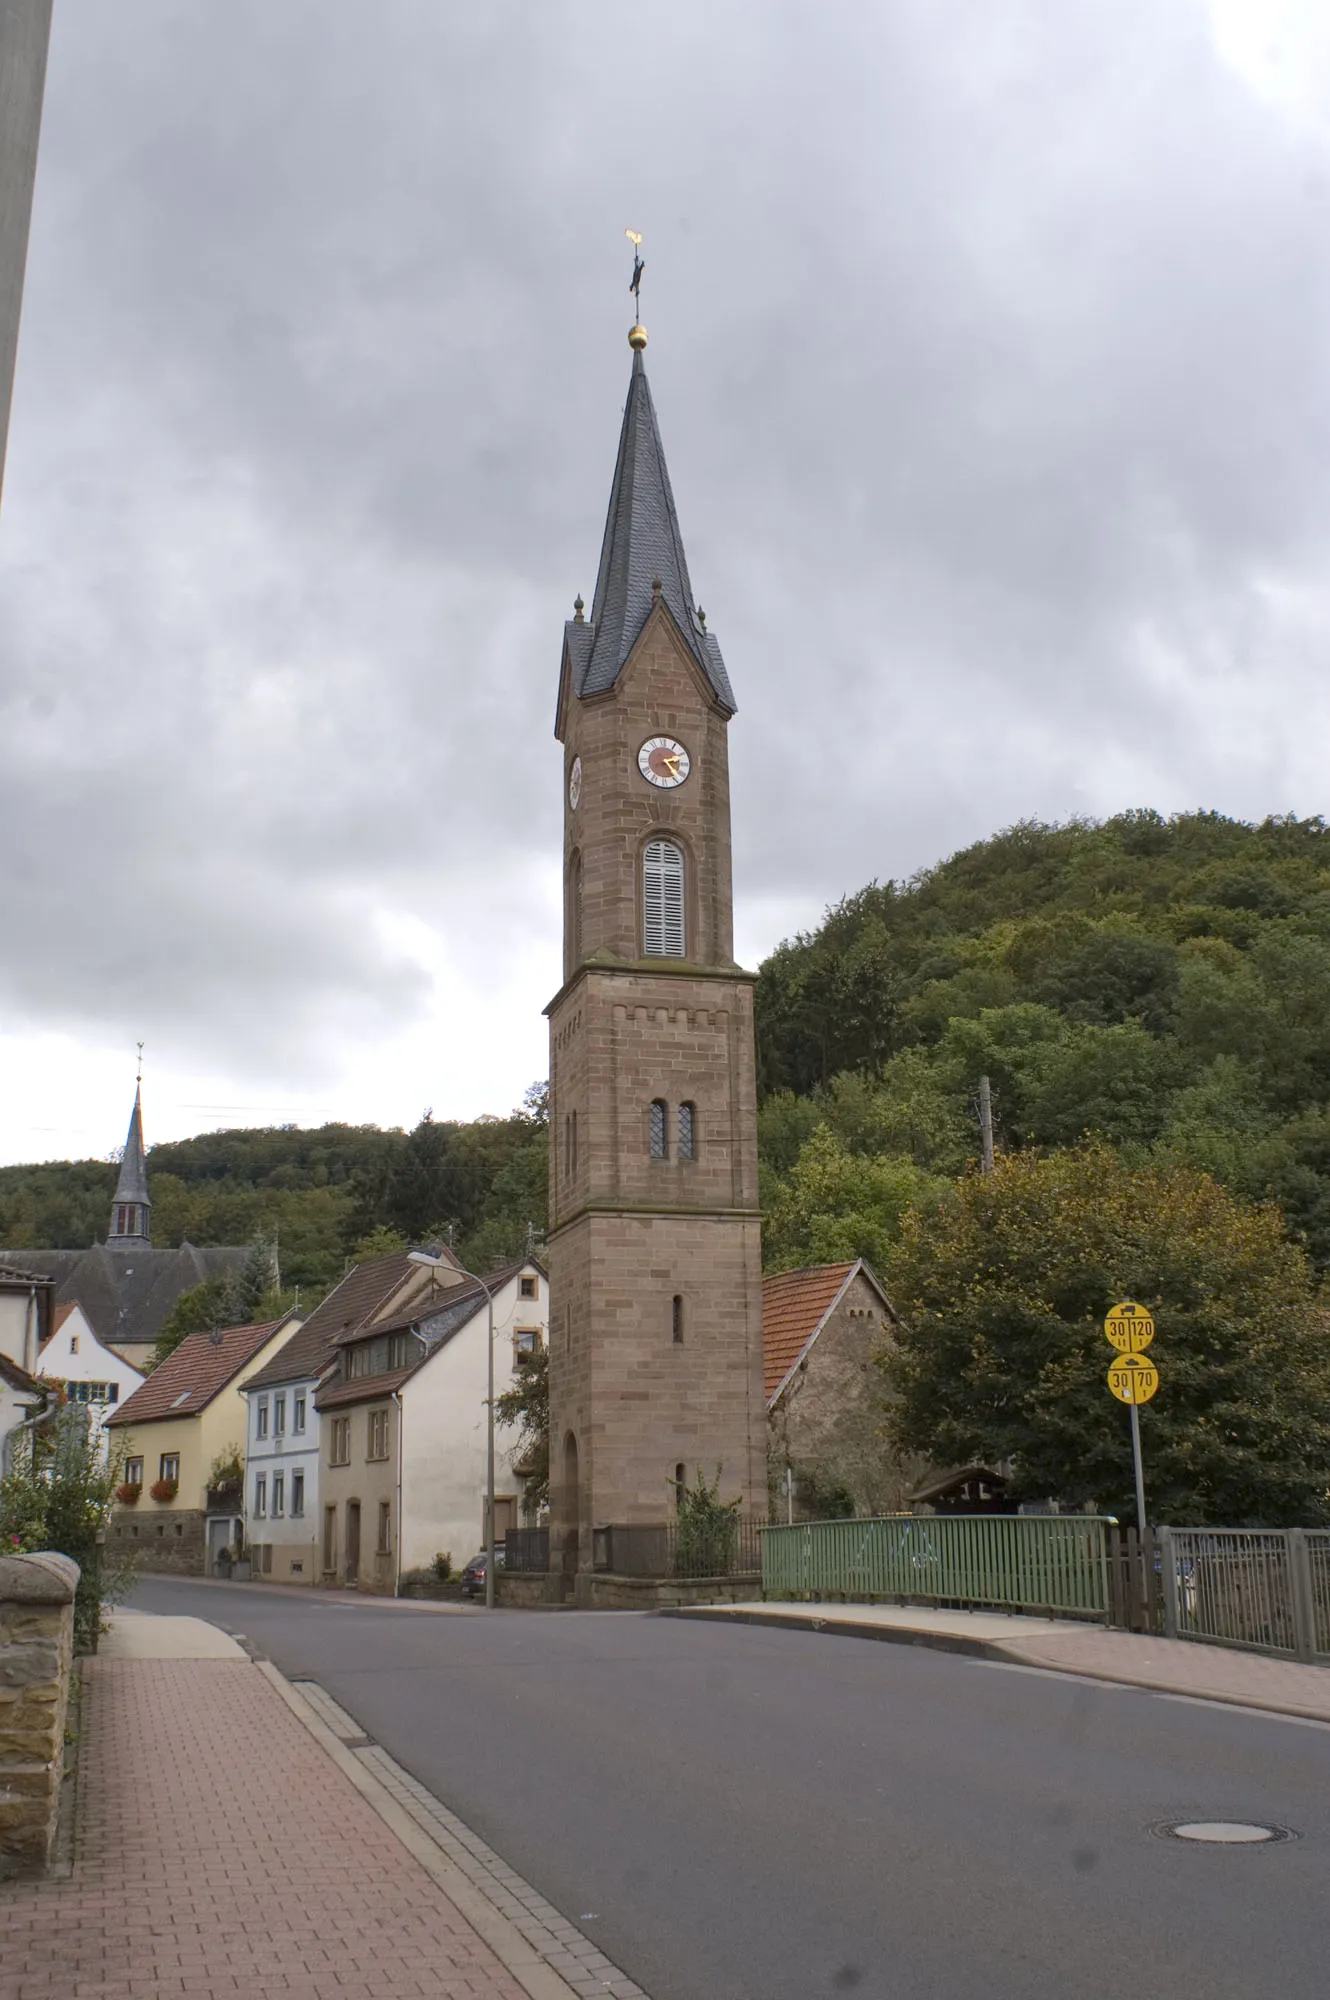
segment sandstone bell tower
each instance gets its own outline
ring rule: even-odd
[[[718,644],[694,601],[643,357],[646,330],[632,328],[632,368],[591,615],[578,600],[565,632],[555,734],[564,748],[564,982],[551,1004],[550,1348],[552,1563],[588,1569],[598,1524],[661,1524],[675,1511],[677,1477],[720,1472],[723,1497],[742,1497],[746,1512],[765,1512],[765,1420],[761,1366],[761,1294],[752,977],[733,961],[727,728],[736,706]]]

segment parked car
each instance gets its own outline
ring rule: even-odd
[[[487,1551],[482,1550],[467,1563],[460,1574],[464,1593],[470,1597],[474,1597],[484,1594],[486,1577]],[[504,1566],[504,1549],[500,1546],[496,1551],[496,1569]]]

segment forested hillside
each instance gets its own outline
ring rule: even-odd
[[[763,966],[757,994],[768,1263],[775,1266],[866,1251],[885,1260],[905,1209],[961,1172],[979,1150],[974,1101],[979,1075],[991,1077],[998,1147],[1007,1150],[1072,1146],[1090,1134],[1110,1142],[1131,1162],[1203,1167],[1240,1196],[1274,1199],[1322,1269],[1330,1262],[1330,830],[1318,819],[1275,818],[1253,826],[1203,812],[1170,818],[1136,811],[1099,824],[1021,825],[966,850],[907,883],[870,886],[832,910],[818,931],[781,946]]]
[[[1320,820],[1270,819],[1256,827],[1209,814],[1131,813],[1100,824],[1021,825],[966,850],[907,883],[870,886],[837,906],[816,932],[780,946],[760,969],[758,1027],[767,1260],[772,1267],[865,1252],[886,1264],[905,1212],[943,1189],[979,1151],[974,1099],[980,1073],[991,1076],[999,1148],[1050,1150],[1096,1135],[1133,1162],[1205,1167],[1239,1196],[1275,1199],[1322,1269],[1330,1259],[1330,831]],[[220,1132],[150,1149],[154,1241],[212,1243],[276,1236],[284,1285],[317,1289],[338,1276],[356,1247],[383,1230],[414,1240],[449,1232],[464,1257],[482,1263],[516,1250],[544,1224],[547,1131],[543,1090],[510,1117],[464,1124],[425,1117],[412,1133],[346,1126]],[[100,1161],[0,1169],[0,1245],[80,1246],[104,1235],[116,1168]]]
[[[465,1261],[486,1266],[524,1247],[529,1226],[543,1230],[546,1200],[546,1117],[543,1085],[529,1092],[523,1107],[508,1118],[456,1123],[425,1116],[412,1132],[331,1124],[315,1130],[284,1128],[217,1132],[148,1150],[153,1239],[157,1245],[246,1243],[262,1235],[276,1242],[283,1286],[317,1294],[337,1279],[360,1247],[390,1247],[390,1237],[420,1242],[433,1235],[449,1238]],[[79,1162],[0,1169],[0,1243],[5,1247],[80,1247],[105,1236],[117,1169],[113,1163]]]

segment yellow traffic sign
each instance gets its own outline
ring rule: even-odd
[[[1109,1341],[1122,1352],[1127,1354],[1138,1353],[1148,1347],[1155,1335],[1155,1322],[1146,1308],[1132,1301],[1125,1301],[1112,1307],[1104,1323],[1104,1331]]]
[[[1111,1391],[1121,1401],[1131,1406],[1146,1403],[1155,1395],[1160,1383],[1159,1370],[1153,1362],[1137,1354],[1126,1354],[1112,1364],[1107,1372],[1106,1380]]]

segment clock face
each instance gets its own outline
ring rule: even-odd
[[[575,758],[569,776],[568,794],[570,807],[576,811],[580,800],[582,788],[582,765],[580,757]]]
[[[650,784],[662,788],[673,788],[682,784],[689,776],[691,765],[688,751],[676,740],[663,736],[655,736],[645,741],[638,754],[638,768],[642,775]]]

